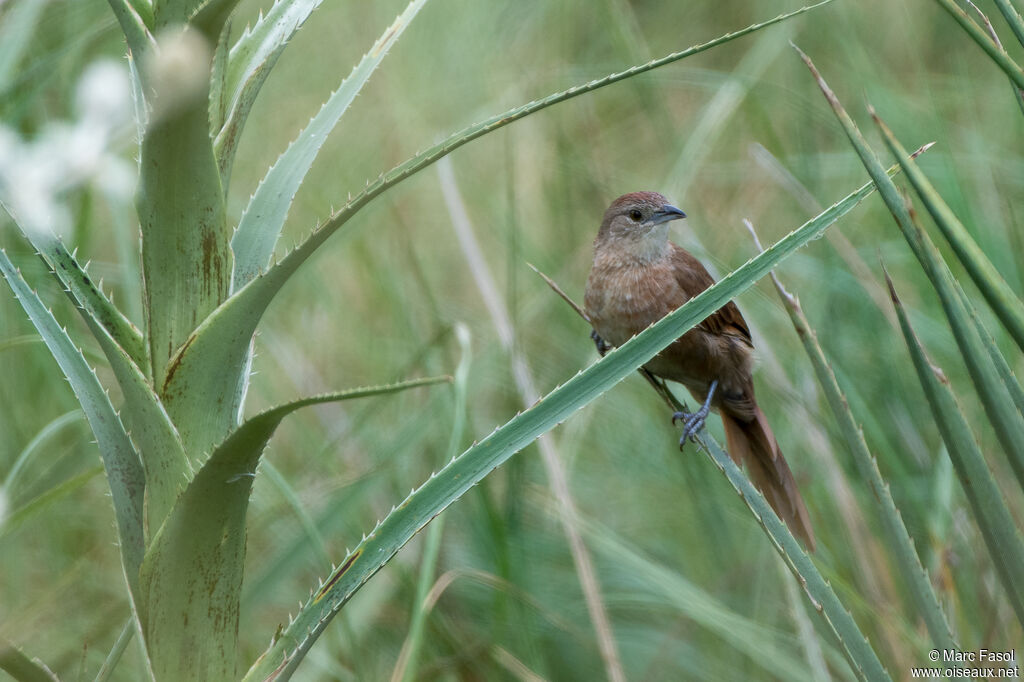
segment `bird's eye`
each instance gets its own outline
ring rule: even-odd
[[[629,218],[635,222],[640,222],[642,218],[642,214],[639,210],[635,210],[629,211]]]

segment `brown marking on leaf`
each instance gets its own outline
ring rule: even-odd
[[[387,46],[390,40],[401,27],[401,22],[396,21],[387,31],[374,50],[372,56],[374,58],[378,57]]]
[[[361,554],[361,549],[353,553],[345,562],[341,567],[339,567],[326,583],[319,590],[314,598],[313,603],[316,603],[325,596],[329,590],[343,575],[351,566],[354,562]]]
[[[180,365],[186,351],[190,345],[194,342],[197,337],[196,333],[192,333],[179,350],[171,359],[166,369],[164,381],[161,390],[161,395],[165,395],[174,374]]]

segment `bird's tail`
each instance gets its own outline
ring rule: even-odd
[[[812,553],[815,548],[815,541],[807,510],[792,473],[779,449],[776,439],[761,409],[754,404],[755,419],[744,423],[723,410],[721,414],[729,453],[737,464],[746,463],[751,479],[778,515],[803,542]]]

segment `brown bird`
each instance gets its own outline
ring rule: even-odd
[[[813,552],[815,543],[805,504],[766,418],[756,402],[751,374],[753,345],[749,328],[732,300],[659,353],[644,366],[652,375],[683,384],[702,406],[695,413],[676,413],[672,418],[685,420],[680,446],[702,428],[710,409],[718,410],[722,419],[729,453],[737,464],[746,463],[752,479],[776,512]],[[715,283],[713,278],[695,257],[668,239],[668,223],[686,215],[656,192],[635,192],[618,197],[606,210],[596,239],[593,265],[586,285],[585,308],[595,331],[592,335],[602,355],[608,346],[619,346]]]

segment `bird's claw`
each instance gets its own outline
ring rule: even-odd
[[[705,427],[706,418],[709,412],[707,405],[692,413],[683,411],[674,413],[672,417],[673,425],[679,420],[683,420],[683,433],[679,441],[680,449],[682,449],[688,439],[692,442],[696,442],[696,437]]]
[[[713,397],[719,381],[715,380],[710,383],[707,396],[704,402],[698,410],[692,413],[684,411],[674,413],[672,419],[673,425],[678,420],[683,420],[683,433],[679,442],[681,451],[688,439],[695,443],[698,434],[704,429],[706,419],[710,411]]]
[[[611,347],[597,334],[596,330],[592,330],[590,337],[594,342],[598,353],[603,357]]]

